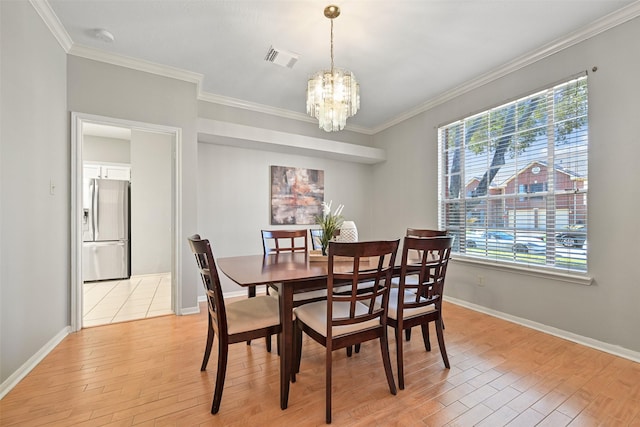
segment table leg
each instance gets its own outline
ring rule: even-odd
[[[281,409],[286,409],[288,405],[288,400],[292,367],[293,363],[293,295],[294,283],[282,283],[279,294],[280,312],[280,318],[282,326],[282,332],[280,335],[281,343],[280,347],[281,351],[280,360],[280,387]]]

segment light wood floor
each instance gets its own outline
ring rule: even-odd
[[[333,424],[339,426],[492,426],[640,426],[640,364],[447,303],[445,307],[446,335],[451,370],[444,369],[433,333],[433,352],[426,353],[418,330],[406,346],[406,388],[394,396],[389,394],[381,364],[379,346],[373,342],[363,344],[361,353],[347,359],[344,351],[334,352]],[[279,409],[278,355],[266,353],[264,340],[254,341],[251,346],[236,344],[231,347],[230,360],[220,413],[214,416],[209,413],[215,376],[216,355],[212,354],[208,372],[199,372],[206,334],[206,311],[202,305],[200,315],[163,317],[91,328],[69,336],[0,402],[0,425],[147,426],[312,426],[324,424],[324,349],[311,341],[304,341],[302,367],[296,383],[292,384],[288,410]]]

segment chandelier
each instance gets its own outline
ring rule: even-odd
[[[347,118],[356,114],[360,105],[359,86],[353,73],[347,70],[334,67],[333,38],[333,20],[340,15],[339,6],[329,5],[324,10],[324,15],[331,20],[331,70],[322,70],[313,75],[308,81],[307,94],[307,114],[318,119],[320,128],[328,132],[341,130],[345,127]]]

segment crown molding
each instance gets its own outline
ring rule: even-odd
[[[104,51],[97,49],[77,44],[73,44],[68,53],[72,55],[111,64],[149,73],[197,84],[199,94],[203,78],[202,74],[197,73],[177,68],[159,64],[135,58]]]
[[[68,53],[73,44],[73,41],[51,7],[47,0],[29,0],[31,4],[64,50],[64,51]]]
[[[390,121],[373,129],[373,134],[377,133],[419,114],[451,100],[465,93],[480,87],[534,63],[597,35],[603,32],[640,16],[640,0],[635,2],[595,21],[591,24],[553,41],[537,49],[519,57],[499,68],[469,81],[443,93],[398,116]]]
[[[285,118],[308,122],[312,122],[314,121],[311,117],[301,113],[257,103],[247,101],[207,92],[201,92],[198,97],[198,100],[222,105],[237,108],[249,110],[262,113],[274,115]]]

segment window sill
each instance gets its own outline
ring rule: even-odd
[[[571,274],[540,267],[531,268],[494,261],[485,260],[478,258],[452,254],[451,258],[454,262],[458,262],[484,268],[526,275],[571,283],[588,286],[592,285],[593,278],[584,273],[584,275],[577,273]]]

